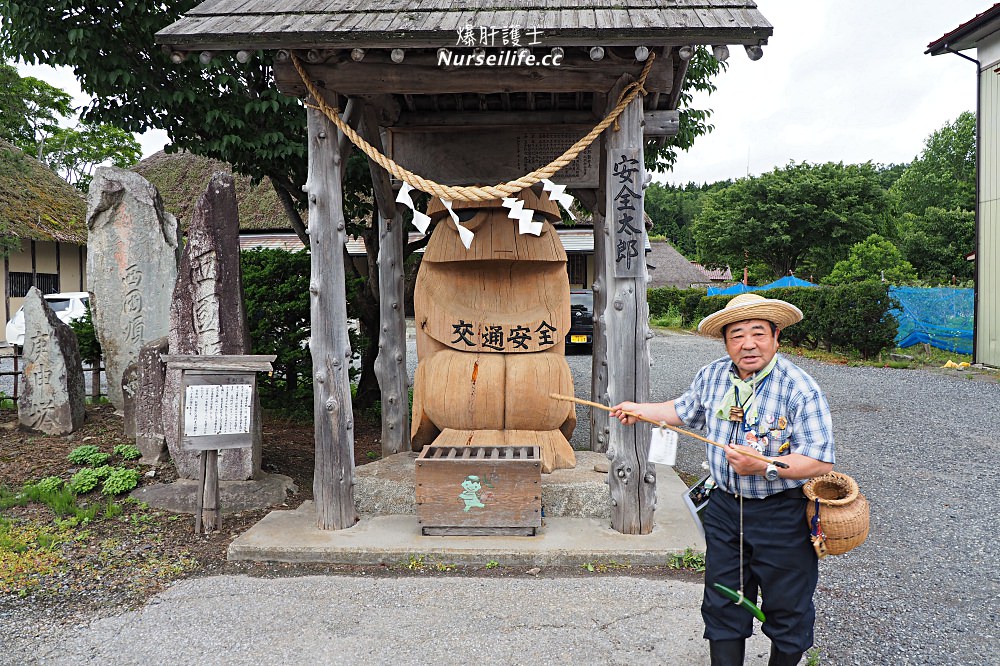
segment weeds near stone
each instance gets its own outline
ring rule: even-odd
[[[627,569],[631,569],[631,564],[626,562],[624,563],[620,563],[614,560],[610,560],[605,562],[597,561],[584,563],[581,567],[589,572],[605,573],[609,571]]]
[[[668,568],[678,570],[683,569],[700,573],[705,571],[705,559],[704,554],[689,548],[681,554],[673,554],[670,558],[667,563]]]

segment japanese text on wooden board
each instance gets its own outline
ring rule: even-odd
[[[252,384],[228,384],[226,385],[199,385],[186,387],[184,411],[184,435],[192,437],[215,435],[242,434],[250,433]]]
[[[641,154],[638,150],[626,150],[612,150],[611,172],[607,181],[612,197],[610,212],[612,223],[612,231],[615,277],[644,277],[645,226],[643,217],[643,191],[644,169]]]
[[[536,325],[526,323],[510,325],[470,322],[461,319],[450,324],[454,335],[451,343],[455,346],[462,345],[487,351],[538,351],[554,345],[560,340],[556,327],[543,320]]]

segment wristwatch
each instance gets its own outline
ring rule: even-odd
[[[775,464],[769,463],[766,468],[764,476],[767,481],[775,481],[779,478],[778,469]]]

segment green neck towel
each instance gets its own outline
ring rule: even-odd
[[[754,396],[755,390],[769,374],[775,365],[778,357],[776,353],[767,366],[751,377],[749,381],[743,380],[734,372],[730,372],[730,379],[733,385],[723,397],[716,407],[716,417],[723,420],[729,420],[731,407],[742,406],[745,412],[745,419],[747,423],[756,423],[757,405]]]

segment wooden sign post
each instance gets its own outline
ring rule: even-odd
[[[195,513],[195,533],[207,533],[221,529],[221,509],[218,470],[219,450],[252,447],[253,424],[257,419],[255,393],[257,371],[271,371],[275,355],[224,355],[214,356],[192,355],[163,355],[167,368],[181,371],[181,380],[178,422],[178,439],[182,449],[200,451],[200,470]]]

